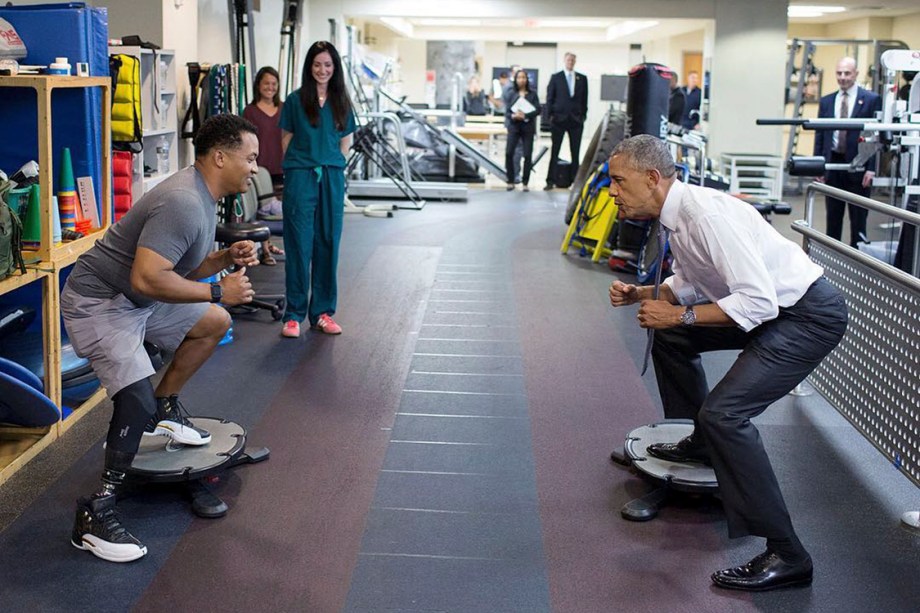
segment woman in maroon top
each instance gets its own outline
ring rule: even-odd
[[[254,96],[252,102],[244,108],[243,117],[255,125],[258,132],[259,146],[258,165],[267,169],[271,176],[275,196],[280,197],[283,185],[281,134],[279,124],[281,105],[279,93],[279,74],[274,68],[266,66],[258,71],[254,80]],[[273,245],[270,240],[263,242],[261,264],[272,266],[277,263],[272,254],[283,254],[283,250]]]

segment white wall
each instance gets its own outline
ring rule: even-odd
[[[891,38],[898,40],[902,40],[908,44],[910,48],[915,50],[920,49],[920,13],[897,18],[893,21],[891,33]]]
[[[186,63],[198,61],[198,0],[185,0],[179,8],[173,0],[162,0],[161,10],[163,27],[162,48],[175,50],[177,105],[177,125],[181,132],[181,123],[190,100],[190,88],[188,80]],[[190,139],[180,139],[178,150],[180,168],[193,163],[193,150]]]
[[[787,23],[785,2],[741,3],[719,2],[716,13],[715,37],[712,61],[712,81],[709,118],[710,156],[717,157],[722,152],[778,154],[782,151],[782,128],[755,125],[756,118],[782,117],[784,106],[785,56]]]
[[[117,2],[95,2],[96,6],[108,6],[109,24],[109,38],[120,38],[124,36],[136,34],[140,36],[142,40],[152,42],[164,48],[169,48],[163,43],[162,11],[163,7],[161,2],[153,2],[149,0],[121,0]]]

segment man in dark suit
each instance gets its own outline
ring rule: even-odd
[[[670,90],[668,116],[668,120],[669,124],[680,125],[683,113],[686,103],[686,98],[683,89],[678,86],[678,77],[677,73],[672,73],[670,79]]]
[[[881,106],[881,97],[856,85],[858,73],[855,59],[846,56],[837,62],[835,75],[840,91],[821,97],[818,118],[873,118]],[[852,162],[858,152],[859,130],[816,130],[815,135],[814,156],[823,156],[827,163],[839,164]],[[870,195],[872,181],[874,174],[874,157],[866,162],[866,171],[828,170],[820,180],[829,185],[866,197]],[[837,240],[841,239],[845,203],[838,199],[826,196],[826,233]],[[866,230],[867,209],[852,204],[848,205],[850,225],[850,244],[854,248]]]
[[[564,55],[565,69],[552,75],[547,88],[546,102],[547,114],[551,123],[551,137],[552,141],[550,162],[545,189],[550,190],[554,188],[557,159],[560,152],[563,136],[568,133],[572,165],[577,168],[579,161],[579,153],[583,127],[587,113],[588,87],[586,75],[574,71],[576,56],[569,52]]]
[[[687,83],[683,90],[685,98],[685,104],[682,113],[680,122],[682,127],[687,130],[693,130],[697,128],[700,122],[701,90],[699,87],[699,74],[695,71],[691,71],[687,73]]]

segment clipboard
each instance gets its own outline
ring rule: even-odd
[[[510,109],[512,113],[520,112],[526,115],[534,112],[537,110],[527,99],[522,96],[519,96],[516,102],[512,105]]]

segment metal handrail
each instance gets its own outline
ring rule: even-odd
[[[882,261],[832,238],[812,228],[803,220],[795,220],[791,226],[793,230],[802,234],[809,240],[819,243],[827,248],[853,259],[892,280],[901,283],[916,292],[920,292],[920,279]]]
[[[917,229],[914,238],[914,256],[910,268],[910,272],[916,275],[920,269],[920,214],[909,211],[831,186],[821,183],[813,182],[806,189],[805,216],[804,224],[812,233],[814,203],[816,194],[820,193],[882,214],[912,225]],[[818,232],[818,236],[834,244],[830,244],[822,240],[818,241],[838,251],[844,252],[840,248],[843,244]],[[846,253],[856,259],[878,270],[875,266],[866,262],[863,258],[868,257],[855,249],[848,247]],[[883,272],[895,271],[902,272],[886,263]],[[796,227],[800,222],[793,223],[793,229],[803,233],[801,227]],[[908,274],[912,278],[917,278]]]
[[[412,177],[410,170],[404,137],[401,130],[401,122],[397,114],[392,112],[370,112],[368,113],[357,114],[359,118],[379,119],[382,123],[387,121],[391,122],[393,126],[402,169],[405,182],[411,185]]]
[[[920,229],[920,214],[915,213],[834,187],[821,183],[812,182],[806,189],[805,217],[808,225],[812,226],[813,209],[816,192],[871,210],[875,211],[911,224]]]

